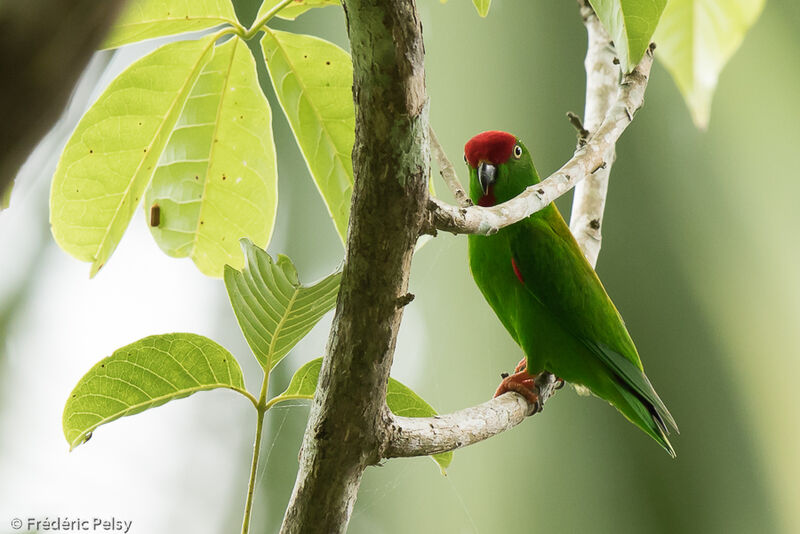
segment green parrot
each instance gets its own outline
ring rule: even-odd
[[[580,389],[585,388],[613,405],[629,420],[653,438],[674,458],[675,453],[668,439],[668,425],[677,430],[675,422],[644,373],[638,353],[622,319],[592,267],[584,256],[554,203],[490,236],[470,235],[468,239],[470,268],[477,285],[503,325],[524,352],[525,357],[513,375],[504,378],[495,396],[508,391],[518,391],[539,408],[534,376],[546,371]],[[470,198],[479,206],[492,206],[510,200],[540,180],[528,150],[513,134],[489,130],[474,137],[465,144],[465,158],[470,174]]]

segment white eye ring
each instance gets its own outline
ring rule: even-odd
[[[467,163],[468,163],[468,162],[466,154],[464,154],[464,162]]]
[[[521,157],[522,153],[522,149],[520,145],[518,143],[514,148],[514,156],[517,160],[518,159]]]

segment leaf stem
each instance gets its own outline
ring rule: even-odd
[[[259,460],[264,419],[265,415],[269,408],[266,402],[267,393],[269,381],[269,372],[266,370],[262,385],[260,395],[256,405],[257,413],[257,422],[252,461],[246,502],[242,526],[242,534],[248,534],[249,530],[258,464]]]
[[[258,31],[274,16],[281,10],[292,2],[294,0],[282,0],[253,24],[250,29],[245,32],[243,36],[244,40],[248,40],[255,36]]]
[[[267,410],[276,404],[282,402],[292,400],[309,400],[313,399],[313,395],[303,395],[299,394],[297,395],[281,395],[271,398],[266,404],[266,408]]]

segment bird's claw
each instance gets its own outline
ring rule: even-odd
[[[536,376],[529,374],[526,370],[522,370],[504,378],[495,393],[494,397],[497,397],[509,391],[513,391],[523,396],[531,407],[531,414],[539,413],[542,409],[542,405],[540,401],[538,388],[535,382]]]

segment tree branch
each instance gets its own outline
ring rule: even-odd
[[[281,533],[336,533],[345,531],[365,467],[380,462],[390,413],[385,403],[387,385],[407,288],[412,256],[426,212],[430,166],[428,109],[424,78],[422,29],[413,0],[345,0],[344,4],[353,60],[356,127],[353,155],[354,183],[344,267],[334,320],[302,446],[296,483],[282,524]]]
[[[620,70],[614,63],[615,57],[615,50],[608,35],[587,0],[579,0],[581,12],[587,31],[588,40],[587,53],[584,63],[587,77],[586,101],[583,127],[590,133],[598,129],[614,103]],[[601,227],[611,167],[616,157],[615,144],[611,143],[602,157],[606,166],[577,184],[575,188],[570,220],[570,228],[590,264],[595,267],[601,246]]]
[[[643,104],[644,94],[653,60],[652,44],[641,62],[631,73],[625,76],[617,91],[616,99],[602,122],[587,140],[586,144],[577,149],[574,156],[562,167],[540,183],[530,187],[510,201],[491,207],[474,206],[466,208],[453,206],[432,198],[429,203],[429,219],[425,231],[432,234],[437,230],[459,233],[491,235],[500,229],[515,223],[542,209],[584,179],[609,167],[611,162],[606,160],[616,142],[632,120],[635,113]],[[586,81],[592,83],[594,77]]]
[[[520,394],[509,392],[477,406],[465,409],[449,414],[426,418],[415,418],[394,416],[388,437],[389,442],[384,454],[386,458],[430,455],[463,447],[482,441],[516,426],[532,413],[532,407]],[[543,373],[536,379],[541,407],[561,385],[551,373]]]

